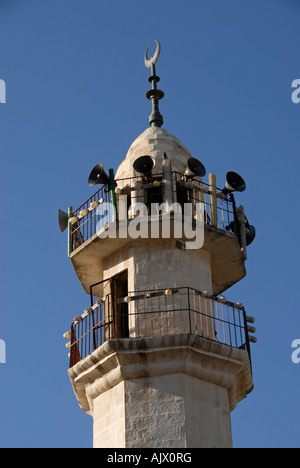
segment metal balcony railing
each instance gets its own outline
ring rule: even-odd
[[[163,174],[155,174],[148,179],[137,177],[115,180],[116,187],[114,193],[115,205],[114,209],[112,192],[107,187],[103,186],[81,206],[73,212],[71,217],[70,244],[70,253],[78,248],[102,229],[110,222],[122,215],[122,219],[132,219],[135,215],[134,207],[140,203],[146,207],[147,215],[153,214],[153,205],[157,207],[166,201],[165,185]],[[196,203],[202,203],[204,210],[204,221],[207,225],[216,227],[222,230],[229,230],[229,226],[235,219],[234,207],[232,201],[224,196],[221,189],[216,188],[216,196],[212,197],[209,185],[194,178],[189,178],[187,183],[185,175],[177,172],[172,172],[172,184],[173,202],[180,205],[183,212],[185,203],[192,204],[192,215],[196,217]],[[122,206],[119,204],[122,195]]]
[[[189,288],[173,288],[171,289],[134,292],[118,298],[109,293],[103,299],[98,299],[94,305],[73,321],[70,333],[71,340],[69,344],[70,350],[70,368],[86,357],[108,340],[125,338],[130,339],[164,335],[190,333],[232,347],[247,350],[251,363],[249,336],[247,324],[249,320],[242,304],[229,302],[223,297],[212,296],[205,292]]]
[[[100,229],[104,227],[106,218],[112,220],[111,203],[111,192],[107,190],[105,186],[103,186],[77,209],[73,212],[70,219],[71,225],[71,244],[70,252],[74,251],[83,244],[90,238]],[[103,216],[107,213],[107,217]]]

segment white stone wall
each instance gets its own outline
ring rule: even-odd
[[[133,380],[125,382],[125,413],[126,437],[125,446],[135,448],[145,447],[160,448],[168,448],[221,447],[232,448],[230,414],[228,403],[228,398],[226,390],[213,384],[182,374],[159,376]]]
[[[94,425],[93,429],[94,447],[109,448],[125,447],[125,417],[124,394],[124,382],[120,382],[120,383],[107,392],[103,393],[94,400],[93,409],[93,421]]]
[[[94,448],[192,448],[196,447],[205,448],[213,447],[224,448],[232,448],[230,412],[228,402],[228,397],[226,389],[184,374],[175,374],[132,379],[121,382],[110,390],[102,394],[94,400]]]

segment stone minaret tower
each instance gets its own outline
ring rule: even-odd
[[[249,341],[256,341],[248,332],[256,330],[248,324],[255,320],[247,316],[243,304],[229,301],[222,294],[246,275],[247,246],[254,240],[255,230],[249,225],[242,206],[237,208],[233,192],[241,192],[246,188],[243,179],[236,173],[228,172],[221,190],[217,188],[215,175],[209,174],[205,183],[206,169],[177,138],[162,128],[163,120],[159,110],[159,102],[165,94],[156,87],[159,80],[154,67],[160,54],[160,44],[156,41],[156,53],[150,58],[146,52],[145,63],[151,70],[150,81],[153,87],[146,95],[152,102],[150,125],[134,142],[115,173],[111,168],[108,175],[101,164],[97,164],[89,178],[89,186],[99,184],[97,192],[77,210],[70,208],[68,213],[58,212],[61,230],[68,228],[68,244],[69,256],[84,290],[90,297],[90,306],[75,318],[64,338],[69,338],[70,358],[69,376],[80,407],[93,418],[94,448],[161,448],[232,447],[231,413],[253,388]]]

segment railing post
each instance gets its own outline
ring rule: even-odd
[[[173,197],[172,178],[172,171],[171,162],[169,159],[165,158],[162,163],[163,167],[163,171],[165,187],[165,197],[164,202],[166,203],[168,212],[169,212],[170,206],[172,206],[174,201]]]
[[[249,358],[251,369],[252,370],[251,350],[250,345],[249,334],[247,326],[247,317],[246,312],[244,306],[242,310],[243,312],[244,326],[246,342],[247,351],[248,351]]]
[[[237,237],[239,243],[241,246],[241,235],[239,227],[239,222],[237,213],[237,209],[234,194],[232,193],[230,193],[230,199],[233,207],[234,221],[235,233]]]
[[[210,198],[211,218],[211,222],[212,226],[217,227],[218,227],[218,215],[217,208],[216,187],[216,177],[215,175],[210,173],[209,176],[209,184]]]
[[[112,203],[114,208],[113,219],[113,221],[118,221],[118,217],[117,204],[115,188],[115,182],[114,171],[113,169],[109,169],[110,188],[111,194]]]
[[[190,288],[187,288],[188,300],[189,317],[190,333],[192,333],[191,320],[191,314],[190,299]]]
[[[240,206],[236,208],[237,217],[239,224],[240,231],[241,249],[242,255],[244,260],[246,261],[247,259],[247,254],[246,235],[246,220],[245,216],[244,207]]]
[[[68,255],[69,259],[72,252],[72,226],[70,222],[69,221],[72,216],[73,212],[73,208],[71,207],[72,206],[68,207]]]

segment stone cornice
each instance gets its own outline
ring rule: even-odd
[[[236,407],[237,403],[246,397],[253,389],[253,383],[250,363],[248,353],[244,350],[238,349],[191,334],[177,334],[134,339],[136,338],[113,340],[108,341],[68,371],[73,387],[76,396],[82,409],[88,414],[92,414],[93,406],[93,400],[103,393],[124,380],[163,375],[184,373],[188,375],[226,388],[228,392],[229,406],[231,411]]]

